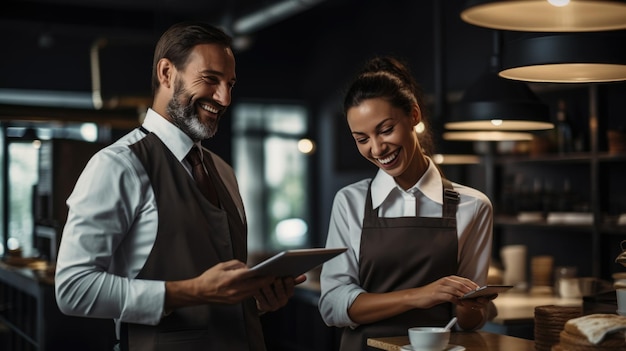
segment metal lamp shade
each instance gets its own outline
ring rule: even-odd
[[[532,82],[577,83],[611,82],[626,80],[626,35],[619,33],[594,33],[560,34],[518,39],[507,44],[503,53],[501,76],[510,79]]]
[[[550,129],[554,127],[549,118],[549,107],[536,96],[525,83],[507,79],[498,76],[497,72],[489,72],[482,75],[470,88],[466,90],[461,101],[453,107],[450,121],[445,124],[445,128],[452,130],[510,131],[526,131]]]
[[[626,29],[626,1],[618,0],[572,0],[568,1],[558,0],[469,0],[461,14],[461,18],[466,22],[478,26],[495,29],[517,31],[544,32],[575,32],[602,31]]]

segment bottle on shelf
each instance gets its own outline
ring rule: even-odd
[[[560,154],[572,152],[573,150],[573,135],[572,128],[568,120],[567,116],[566,103],[562,99],[558,101],[558,109],[556,115],[556,119],[557,119],[555,127],[556,135],[557,149]]]
[[[563,187],[561,192],[557,198],[557,203],[556,210],[560,212],[567,212],[571,211],[572,207],[572,203],[575,201],[574,197],[571,192],[571,187],[569,178],[565,178],[563,182]]]

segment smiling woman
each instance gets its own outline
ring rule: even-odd
[[[432,151],[420,91],[406,65],[394,57],[375,57],[367,63],[348,88],[344,101],[344,110],[353,145],[365,159],[379,168],[375,176],[343,187],[335,194],[326,247],[348,247],[348,252],[324,264],[320,277],[321,289],[319,309],[323,319],[328,326],[343,327],[341,351],[364,350],[368,337],[386,335],[405,335],[408,328],[421,325],[443,326],[454,316],[458,316],[458,329],[473,330],[482,327],[489,317],[492,303],[489,298],[459,299],[464,294],[486,283],[492,236],[492,208],[489,199],[479,191],[447,180],[429,156]]]

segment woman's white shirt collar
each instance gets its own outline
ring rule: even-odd
[[[414,186],[405,191],[395,182],[394,178],[381,169],[379,169],[375,177],[372,181],[372,204],[373,208],[378,208],[392,191],[396,190],[401,192],[414,193],[418,191],[431,200],[440,204],[444,203],[442,194],[443,188],[440,174],[434,163],[430,158],[426,157],[428,161],[428,167],[423,175]]]

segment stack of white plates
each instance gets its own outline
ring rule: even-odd
[[[571,224],[588,225],[593,224],[593,213],[585,212],[550,212],[547,217],[547,224]]]
[[[626,213],[622,214],[618,217],[617,225],[618,224],[619,225],[626,225]]]

